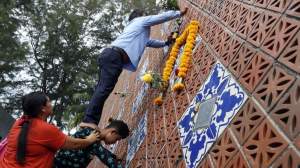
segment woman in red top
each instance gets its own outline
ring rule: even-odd
[[[22,106],[24,114],[21,118],[15,122],[8,136],[8,142],[3,156],[0,156],[0,167],[3,168],[51,168],[53,164],[54,154],[60,149],[79,149],[87,147],[99,139],[99,133],[95,132],[92,133],[84,139],[68,137],[64,134],[56,127],[46,122],[47,117],[52,113],[52,106],[48,96],[41,92],[35,92],[25,95],[22,99]]]

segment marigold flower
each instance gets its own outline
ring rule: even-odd
[[[181,71],[180,71],[177,76],[183,78],[185,78],[186,74],[187,73],[185,73]]]
[[[189,23],[192,25],[198,25],[200,23],[196,20],[193,20]]]
[[[179,82],[175,84],[172,89],[174,91],[180,91],[184,89],[184,84],[183,84],[180,82]],[[180,72],[179,71],[179,73],[180,73]]]
[[[159,106],[163,104],[162,96],[157,96],[159,97],[156,97],[153,101],[154,104]]]
[[[187,67],[181,67],[179,68],[180,70],[181,71],[185,72],[189,69]]]
[[[141,78],[143,82],[144,81],[146,83],[151,83],[153,80],[153,78],[151,74],[149,73],[144,74]]]
[[[190,65],[189,65],[191,61],[192,52],[195,45],[195,41],[199,27],[199,22],[193,19],[178,38],[176,38],[175,42],[170,52],[170,55],[168,59],[165,64],[165,66],[163,70],[163,76],[162,78],[165,84],[167,84],[171,74],[181,46],[185,43],[185,45],[183,53],[180,59],[180,63],[177,75],[183,79],[186,75],[188,69]],[[175,90],[182,89],[183,89],[184,85],[180,82],[174,85]]]

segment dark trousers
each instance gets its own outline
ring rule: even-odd
[[[105,48],[102,52],[98,58],[99,74],[99,79],[92,97],[86,110],[83,122],[90,123],[94,123],[98,125],[99,122],[101,117],[103,107],[106,100],[114,88],[122,71],[123,64],[121,54],[116,51],[110,48]]]

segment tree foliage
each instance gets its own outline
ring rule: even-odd
[[[32,91],[42,91],[46,93],[52,101],[54,114],[50,119],[56,122],[58,126],[69,129],[76,125],[81,119],[90,98],[93,92],[98,76],[97,58],[102,48],[109,44],[117,35],[121,33],[127,21],[129,13],[134,9],[141,8],[145,10],[147,14],[155,14],[161,9],[155,0],[146,1],[142,0],[49,0],[5,0],[0,2],[0,23],[2,28],[0,32],[0,97],[1,107],[8,112],[20,115],[16,109],[20,109],[19,97],[25,93]]]
[[[15,79],[23,68],[23,62],[25,59],[25,55],[27,51],[25,43],[20,42],[18,35],[19,21],[15,14],[17,4],[18,3],[10,0],[4,0],[0,2],[0,25],[1,29],[0,34],[0,99],[0,103],[2,107],[6,107],[13,111],[15,104],[11,105],[9,99],[12,99],[19,94],[14,91],[14,89],[19,87],[24,84],[24,80],[20,79]],[[4,101],[3,97],[7,97]]]
[[[31,50],[27,60],[28,74],[31,78],[29,87],[33,90],[40,90],[46,93],[53,102],[53,108],[55,120],[58,126],[62,127],[71,122],[62,122],[75,119],[81,116],[90,97],[97,79],[97,56],[101,48],[111,41],[113,37],[112,33],[113,31],[107,22],[112,20],[107,20],[105,16],[112,12],[107,8],[110,2],[103,0],[89,0],[85,1],[79,0],[60,0],[44,1],[39,0],[26,5],[21,11],[23,19],[22,25],[27,35]]]

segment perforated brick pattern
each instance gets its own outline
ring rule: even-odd
[[[143,68],[157,72],[162,72],[162,68],[166,59],[162,55],[164,50],[147,48],[137,71],[132,73],[124,71],[120,77],[114,91],[122,91],[129,92],[128,96],[122,98],[116,95],[111,95],[106,102],[103,112],[100,127],[106,126],[109,117],[124,119],[129,125],[131,129],[135,129],[142,116],[147,112],[147,133],[144,141],[130,163],[129,168],[185,168],[186,164],[179,137],[177,123],[188,107],[199,89],[203,85],[216,62],[220,62],[226,67],[230,74],[247,93],[249,98],[233,119],[230,124],[196,167],[201,168],[259,168],[272,167],[276,168],[295,167],[300,167],[299,158],[300,146],[300,22],[300,0],[179,0],[179,5],[189,7],[188,11],[182,20],[180,31],[193,19],[197,20],[201,23],[199,33],[203,41],[195,50],[187,76],[184,80],[185,88],[180,93],[166,92],[163,105],[159,107],[153,106],[152,101],[159,93],[156,89],[148,89],[133,114],[133,104],[143,87],[143,83],[138,78]],[[114,150],[119,157],[126,158],[128,146],[127,140],[122,140],[116,146]],[[157,39],[166,39],[168,32],[163,32],[160,25],[152,27],[151,38]],[[88,167],[92,168],[102,168],[100,161],[95,159]],[[170,23],[168,30],[172,30],[174,24]]]
[[[238,140],[240,144],[244,144],[245,140],[249,137],[261,122],[264,118],[265,116],[260,109],[253,101],[252,99],[248,99],[248,100],[244,106],[236,116],[233,122],[232,123],[231,127]]]
[[[277,104],[275,108],[271,111],[270,115],[278,125],[279,126],[284,130],[291,139],[292,140],[293,139],[299,134],[300,130],[300,115],[299,111],[300,107],[300,82],[298,79],[293,86],[284,96]]]
[[[269,167],[270,165],[282,151],[286,148],[288,144],[287,143],[282,137],[268,121],[264,121],[246,142],[243,147],[243,151],[244,151],[252,167]]]
[[[290,75],[285,71],[282,69],[278,67],[273,67],[267,75],[262,81],[261,83],[256,90],[254,94],[254,95],[265,109],[268,110],[276,103],[287,90],[291,85],[294,82],[295,78],[294,76]]]
[[[221,167],[227,164],[235,155],[238,150],[238,149],[230,134],[227,129],[227,131],[224,132],[222,136],[219,140],[214,146],[211,150],[211,153],[212,159],[217,167]]]
[[[295,167],[299,167],[300,165],[300,158],[293,149],[288,149],[280,158],[276,160],[273,166],[275,168],[292,167],[290,168]]]
[[[270,59],[266,56],[261,53],[256,53],[249,63],[245,68],[245,69],[239,78],[241,82],[249,91],[249,92],[253,92],[253,91],[266,73],[268,71],[272,64],[272,59]]]

